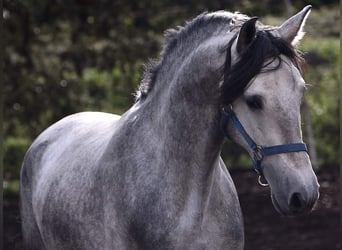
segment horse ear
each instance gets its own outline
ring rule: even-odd
[[[238,38],[236,48],[237,52],[240,54],[247,48],[248,48],[250,44],[254,41],[256,34],[256,25],[255,25],[258,18],[256,17],[252,17],[252,18],[245,22],[240,29],[238,36]]]
[[[305,33],[302,31],[305,24],[306,19],[308,16],[311,10],[312,6],[308,5],[308,6],[304,7],[301,11],[284,22],[278,29],[278,30],[280,37],[281,37],[289,42],[293,45],[295,45],[301,40]]]

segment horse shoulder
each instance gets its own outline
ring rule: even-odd
[[[228,249],[243,249],[244,241],[244,235],[243,218],[237,192],[232,178],[225,164],[221,158],[220,158],[218,171],[215,179],[216,183],[213,197],[209,211],[216,211],[215,215],[215,219],[209,216],[211,225],[216,225],[218,228],[218,236],[216,237],[221,237],[225,239],[223,245],[229,246]],[[216,219],[216,224],[211,222]],[[223,231],[225,235],[220,235]]]
[[[101,228],[101,213],[91,213],[96,210],[96,206],[101,206],[101,198],[99,194],[101,186],[95,185],[97,162],[104,152],[112,134],[115,130],[115,125],[121,116],[97,112],[83,112],[66,117],[51,126],[38,136],[26,154],[21,171],[21,198],[29,201],[33,215],[26,214],[28,219],[35,219],[45,241],[53,244],[59,240],[68,238],[67,242],[78,242],[77,235],[73,234],[80,229],[85,232],[93,232],[93,228]],[[56,246],[51,244],[52,248]],[[90,216],[82,216],[86,214]]]

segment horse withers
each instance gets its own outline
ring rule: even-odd
[[[245,148],[251,156],[256,170],[270,185],[272,201],[277,211],[285,215],[294,215],[310,211],[318,197],[318,184],[302,139],[300,123],[300,104],[306,86],[299,69],[301,58],[295,47],[303,33],[302,29],[311,7],[307,7],[278,27],[265,26],[256,19],[242,14],[223,11],[202,14],[179,29],[168,31],[160,61],[150,64],[139,87],[135,104],[121,116],[97,112],[87,112],[71,115],[54,124],[42,133],[29,148],[23,163],[20,182],[22,225],[24,244],[27,249],[92,249],[244,249],[243,219],[235,186],[220,155],[225,135]]]

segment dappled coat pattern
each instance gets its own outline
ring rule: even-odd
[[[183,27],[168,32],[165,45],[160,60],[150,64],[138,91],[136,103],[122,116],[96,112],[88,112],[71,115],[52,125],[37,138],[26,154],[21,173],[21,206],[24,242],[27,249],[244,249],[243,219],[235,187],[220,154],[224,138],[222,129],[227,130],[231,139],[245,147],[248,153],[252,153],[230,122],[225,128],[220,127],[222,105],[231,105],[252,137],[262,145],[301,142],[299,108],[305,84],[296,65],[299,57],[291,43],[295,43],[311,7],[307,7],[278,28],[266,26],[242,14],[223,11],[202,14]],[[271,188],[274,206],[282,214],[296,214],[310,210],[318,196],[318,185],[306,152],[286,153],[264,159],[262,165],[263,173]],[[241,65],[246,78],[236,81],[239,68],[234,65]]]

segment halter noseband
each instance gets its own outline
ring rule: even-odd
[[[284,153],[297,152],[303,151],[307,152],[307,148],[305,143],[295,143],[278,145],[266,147],[258,144],[250,137],[237,117],[237,116],[233,110],[231,104],[228,109],[223,108],[222,111],[221,124],[221,128],[225,136],[229,139],[231,139],[228,133],[227,128],[228,122],[230,119],[235,127],[243,137],[247,143],[249,147],[253,152],[253,156],[252,158],[254,169],[257,173],[259,177],[262,176],[262,172],[261,163],[264,157],[266,156]],[[259,182],[260,184],[260,177]]]

